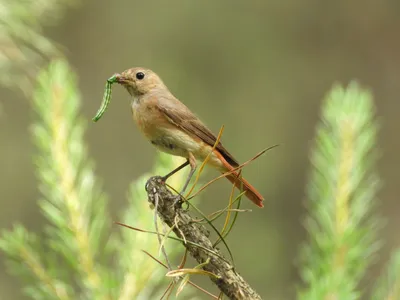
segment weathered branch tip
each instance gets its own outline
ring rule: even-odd
[[[176,236],[187,241],[184,246],[192,257],[200,264],[205,263],[209,257],[209,263],[204,266],[203,269],[216,275],[218,277],[210,276],[210,278],[225,295],[230,299],[236,299],[257,300],[262,299],[237,272],[229,261],[225,259],[218,249],[212,247],[212,243],[209,238],[209,232],[205,227],[197,222],[190,216],[189,211],[183,209],[178,205],[176,205],[176,196],[167,188],[159,175],[150,178],[147,182],[145,187],[148,194],[148,201],[154,205],[157,203],[157,212],[162,221],[170,227],[173,226],[173,230]]]

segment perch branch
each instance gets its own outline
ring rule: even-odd
[[[218,249],[212,247],[212,243],[208,237],[209,233],[204,226],[195,221],[186,210],[174,204],[176,200],[176,195],[174,195],[168,190],[160,177],[156,176],[149,179],[146,185],[146,190],[148,194],[148,199],[154,206],[156,199],[158,200],[157,209],[158,214],[164,223],[173,228],[173,230],[177,237],[187,241],[184,246],[192,257],[200,264],[205,263],[209,257],[209,263],[203,266],[203,269],[216,275],[218,277],[210,276],[210,278],[229,299],[235,299],[258,300],[262,299],[250,286],[235,270],[233,266],[225,259],[221,259],[222,255]],[[198,244],[200,247],[193,245]]]

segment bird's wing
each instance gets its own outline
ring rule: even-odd
[[[173,101],[175,105],[164,105],[161,103],[159,103],[158,108],[167,118],[170,122],[182,129],[189,134],[195,137],[199,138],[204,142],[213,147],[217,139],[215,135],[182,103]],[[235,167],[240,166],[238,162],[224,147],[220,141],[216,147],[216,148],[222,155],[231,166]]]

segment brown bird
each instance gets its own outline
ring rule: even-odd
[[[133,98],[131,104],[133,118],[140,130],[151,143],[161,151],[186,158],[186,162],[162,178],[165,180],[172,175],[186,166],[190,164],[191,170],[182,190],[181,195],[185,191],[196,169],[196,160],[204,160],[211,151],[217,140],[216,136],[181,102],[172,94],[157,74],[147,68],[131,68],[116,76],[116,81],[125,87]],[[238,162],[225,148],[222,143],[218,143],[211,155],[208,164],[224,173],[239,166]],[[243,188],[247,197],[259,207],[263,207],[263,198],[259,192],[244,179],[239,177],[236,171],[226,177],[238,188]]]

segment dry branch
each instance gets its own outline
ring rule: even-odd
[[[229,299],[244,299],[249,300],[262,299],[250,286],[235,270],[233,266],[225,259],[218,249],[212,247],[212,243],[208,237],[209,233],[205,227],[194,220],[187,211],[174,204],[176,197],[166,187],[160,177],[151,177],[146,184],[146,190],[148,194],[148,200],[154,205],[158,200],[157,209],[158,215],[169,227],[173,227],[173,231],[178,237],[187,241],[184,245],[192,257],[200,264],[204,263],[209,258],[209,263],[204,266],[203,269],[218,276],[218,278],[211,276],[210,278]],[[192,245],[194,243],[200,246]]]

